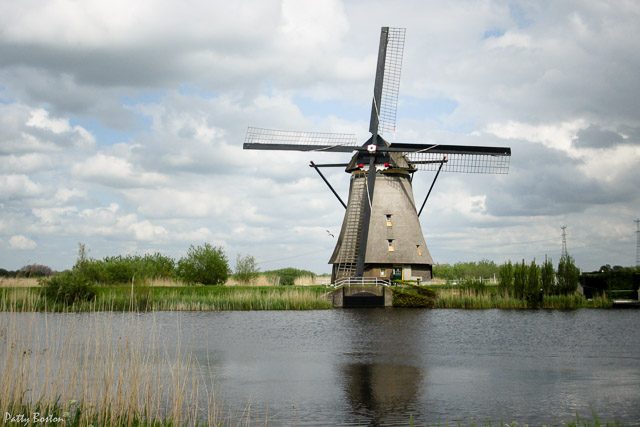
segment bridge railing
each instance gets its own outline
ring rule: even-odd
[[[330,285],[336,288],[344,286],[350,287],[351,286],[384,286],[389,287],[393,285],[393,281],[381,279],[374,277],[346,277],[338,280],[334,283]]]

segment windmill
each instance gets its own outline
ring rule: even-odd
[[[243,149],[354,153],[349,163],[323,164],[310,163],[334,194],[345,209],[345,216],[335,249],[329,261],[333,265],[331,282],[350,277],[376,277],[386,279],[415,279],[430,280],[433,262],[422,233],[419,217],[440,172],[487,173],[508,174],[511,149],[506,147],[494,147],[400,143],[388,143],[382,135],[389,132],[394,132],[405,34],[405,29],[384,27],[381,31],[374,90],[369,129],[371,136],[363,145],[357,143],[355,135],[346,134],[274,130],[249,127]],[[348,203],[344,203],[320,170],[325,167],[342,167],[351,175]],[[413,174],[419,170],[437,171],[421,208],[417,210],[413,195],[412,182]]]

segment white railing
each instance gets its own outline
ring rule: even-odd
[[[388,287],[393,285],[392,281],[380,279],[375,277],[346,277],[338,280],[334,283],[330,285],[336,288],[344,286],[350,287],[351,286],[384,286]]]

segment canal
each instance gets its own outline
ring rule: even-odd
[[[22,315],[36,341],[45,342],[56,334],[63,340],[87,339],[82,328],[90,329],[91,339],[105,347],[106,340],[123,346],[134,329],[141,337],[142,346],[176,360],[188,354],[194,364],[191,374],[203,380],[223,398],[225,410],[232,417],[249,417],[258,425],[266,420],[273,425],[407,425],[411,418],[415,425],[484,423],[517,422],[530,425],[559,424],[580,415],[591,418],[592,408],[603,420],[617,420],[628,425],[640,425],[640,312],[635,310],[433,310],[380,308],[315,311],[191,312],[54,314],[34,313],[0,313],[0,326],[15,329]],[[95,338],[98,329],[108,335],[103,339]],[[65,333],[67,324],[73,323],[73,333]]]

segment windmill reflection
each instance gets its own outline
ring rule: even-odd
[[[422,379],[421,369],[407,365],[388,363],[377,363],[356,363],[344,365],[341,370],[344,380],[344,391],[353,413],[358,420],[369,419],[369,425],[379,425],[384,422],[391,422],[395,421],[408,423],[410,414],[415,414],[414,408]]]

